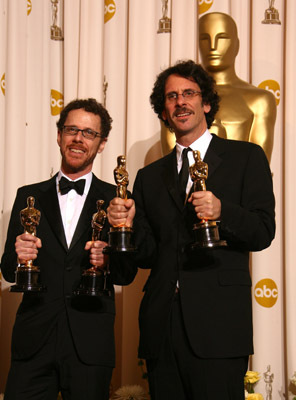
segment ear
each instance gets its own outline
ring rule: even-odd
[[[210,112],[211,108],[211,105],[209,104],[205,104],[204,102],[203,107],[205,113],[206,113]]]
[[[163,120],[167,121],[165,120],[167,120],[167,115],[165,110],[163,110],[161,115]]]
[[[100,153],[104,150],[106,142],[107,142],[107,138],[101,138],[101,141],[100,141],[97,153]]]

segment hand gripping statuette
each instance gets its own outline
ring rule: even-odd
[[[107,254],[111,253],[126,252],[133,252],[136,250],[135,246],[133,242],[133,231],[132,227],[122,225],[120,226],[114,226],[110,228],[108,245],[103,251]],[[116,192],[116,196],[122,199],[127,200],[127,188],[129,181],[129,177],[128,173],[126,169],[126,157],[123,155],[117,157],[117,165],[114,171],[114,176],[115,182],[117,186]]]
[[[40,269],[36,266],[33,265],[33,260],[26,260],[24,264],[19,264],[16,270],[16,284],[10,287],[10,292],[43,292],[47,289],[40,282]],[[40,211],[34,207],[35,202],[35,198],[30,195],[27,199],[27,207],[20,211],[20,217],[21,223],[24,228],[24,233],[30,234],[36,237],[37,227],[39,224],[41,215]]]
[[[108,268],[103,270],[97,266],[92,266],[85,270],[82,275],[80,284],[78,288],[74,291],[74,296],[95,296],[110,295],[107,285]],[[101,233],[103,229],[107,216],[106,212],[102,208],[105,200],[98,200],[96,204],[97,204],[97,212],[93,214],[91,223],[92,231],[92,241],[101,240]]]
[[[193,229],[195,241],[191,246],[191,250],[195,250],[203,248],[211,248],[218,247],[227,246],[226,241],[220,240],[217,222],[203,218],[199,222],[194,224]],[[193,156],[195,161],[194,164],[189,167],[189,171],[191,179],[193,182],[193,191],[206,191],[206,186],[205,182],[207,178],[208,174],[208,165],[200,159],[200,152],[196,150],[197,151],[193,151]]]

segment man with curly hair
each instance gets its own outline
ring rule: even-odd
[[[191,61],[182,61],[160,73],[156,81],[150,98],[152,106],[157,115],[176,135],[176,145],[171,153],[138,171],[133,190],[133,198],[126,201],[116,198],[111,201],[108,211],[110,225],[133,224],[137,252],[130,261],[135,263],[137,267],[150,269],[151,273],[144,287],[144,295],[139,312],[140,334],[139,357],[146,359],[151,398],[158,400],[168,399],[173,400],[244,400],[244,376],[247,369],[249,355],[253,353],[252,326],[251,281],[249,270],[249,252],[262,250],[270,245],[275,233],[274,199],[271,175],[268,162],[261,147],[252,143],[223,139],[211,134],[209,130],[218,109],[219,98],[215,90],[215,82],[201,66]],[[196,239],[193,228],[200,221],[219,222],[220,243],[228,246],[207,247],[199,249],[192,245]],[[188,165],[194,164],[193,151],[199,151],[201,160],[209,166],[204,190],[193,192]]]

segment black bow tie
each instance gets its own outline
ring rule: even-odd
[[[85,183],[85,179],[81,179],[77,181],[71,181],[67,179],[64,177],[62,177],[59,182],[59,185],[60,191],[62,195],[66,194],[72,189],[76,190],[76,192],[80,195],[82,195],[84,191]]]

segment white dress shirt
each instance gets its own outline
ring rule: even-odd
[[[56,180],[56,184],[58,197],[62,219],[63,224],[67,243],[69,248],[82,210],[91,185],[93,175],[91,171],[87,175],[82,176],[75,180],[86,179],[84,190],[84,194],[80,195],[74,189],[70,190],[67,194],[61,195],[59,188],[59,181],[62,176],[71,181],[62,171],[59,171]]]

